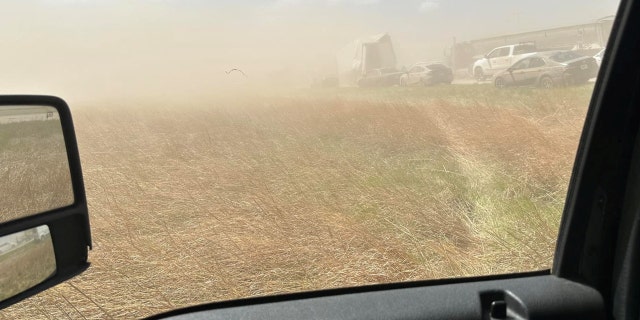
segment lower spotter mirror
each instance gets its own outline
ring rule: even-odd
[[[49,229],[46,225],[43,225],[23,231],[0,237],[0,289],[0,300],[4,300],[23,292],[43,282],[54,275],[56,272],[55,254]]]
[[[84,271],[88,266],[88,252],[91,242],[87,207],[76,141],[69,109],[64,101],[58,98],[46,96],[0,96],[0,196],[0,276],[0,309],[5,307],[66,280]]]

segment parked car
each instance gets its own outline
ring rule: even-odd
[[[388,87],[396,85],[399,83],[399,80],[403,73],[396,70],[388,68],[389,69],[374,69],[369,71],[361,78],[357,82],[358,87]]]
[[[562,51],[554,53],[549,56],[550,60],[557,62],[564,66],[564,80],[567,85],[586,83],[589,79],[596,77],[599,69],[596,59],[590,56],[586,56],[573,51]]]
[[[510,86],[534,85],[549,88],[559,85],[564,85],[584,83],[597,74],[598,67],[593,57],[583,56],[577,53],[570,51],[562,51],[560,52],[554,52],[540,53],[521,59],[504,71],[497,74],[494,79],[494,85],[499,88]]]
[[[473,73],[475,78],[479,81],[486,79],[506,69],[521,59],[534,54],[537,50],[535,44],[531,43],[520,44],[497,47],[480,59],[476,60],[473,66]]]
[[[595,59],[598,66],[599,68],[601,65],[602,61],[605,51],[605,49],[603,49],[600,51],[595,55],[592,57]]]
[[[421,85],[432,85],[440,83],[450,84],[453,80],[453,73],[451,68],[441,63],[416,63],[407,72],[400,77],[400,86]]]

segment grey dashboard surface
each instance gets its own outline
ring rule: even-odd
[[[604,309],[601,295],[592,288],[551,275],[520,278],[439,285],[325,296],[264,303],[252,303],[249,298],[246,305],[223,307],[214,304],[184,310],[185,313],[171,316],[167,319],[184,320],[209,319],[490,319],[488,308],[481,296],[504,293],[515,298],[506,304],[510,308],[509,303],[518,305],[516,314],[509,313],[510,319],[604,319]]]

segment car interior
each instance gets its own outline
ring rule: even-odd
[[[548,270],[523,273],[370,285],[256,297],[204,304],[157,314],[148,319],[476,319],[480,320],[515,319],[601,319],[631,320],[640,318],[640,114],[640,63],[637,56],[640,51],[640,0],[622,0],[591,99],[572,172],[552,268]],[[42,282],[0,302],[0,308],[5,308],[68,280],[90,268],[89,250],[93,247],[81,165],[71,113],[65,101],[56,97],[32,95],[0,95],[0,107],[36,105],[53,107],[59,115],[72,183],[73,204],[0,224],[0,236],[5,236],[44,226],[50,230],[56,272]],[[522,62],[537,66],[543,59],[535,58]]]

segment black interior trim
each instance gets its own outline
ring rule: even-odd
[[[623,320],[626,319],[632,319],[637,320],[640,316],[640,287],[636,284],[640,283],[640,145],[639,132],[636,139],[636,145],[632,159],[632,166],[628,175],[630,178],[625,197],[625,203],[622,214],[620,226],[618,234],[618,245],[616,249],[613,277],[613,308],[612,313],[615,319]]]
[[[604,295],[610,298],[612,263],[614,256],[621,209],[623,202],[633,147],[640,122],[640,111],[637,106],[637,92],[640,67],[637,57],[640,47],[638,24],[631,18],[640,16],[639,2],[635,0],[623,0],[620,6],[593,95],[584,128],[569,189],[554,261],[553,274],[599,288]]]
[[[592,288],[551,275],[529,276],[508,279],[464,282],[453,285],[435,285],[354,293],[334,294],[318,297],[303,297],[299,295],[290,295],[285,300],[254,299],[235,304],[221,303],[162,314],[149,319],[169,318],[178,320],[215,319],[398,319],[490,319],[490,307],[493,298],[504,299],[507,309],[507,315],[520,314],[526,319],[579,319],[583,320],[604,318],[602,298],[598,292]]]
[[[147,319],[160,319],[176,315],[207,310],[260,304],[281,302],[293,300],[308,299],[342,295],[387,291],[388,290],[406,289],[430,286],[438,286],[476,282],[493,281],[511,279],[515,279],[550,275],[550,270],[541,270],[532,272],[472,277],[441,279],[415,281],[381,284],[329,289],[273,295],[209,303],[171,311],[150,317]]]

